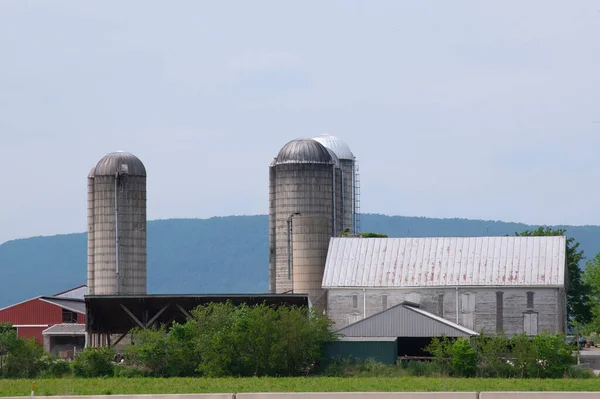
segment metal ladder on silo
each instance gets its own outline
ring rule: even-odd
[[[354,207],[355,214],[354,215],[355,220],[354,223],[354,234],[360,234],[360,177],[358,160],[355,159],[354,165],[355,167],[354,190],[355,198],[354,197],[355,202]]]

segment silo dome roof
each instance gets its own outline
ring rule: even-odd
[[[326,134],[323,134],[313,138],[327,148],[333,151],[337,156],[341,160],[354,160],[355,158],[353,154],[347,144],[343,141],[337,137]]]
[[[275,164],[292,163],[310,163],[331,164],[335,164],[336,160],[332,158],[332,156],[328,150],[322,144],[312,139],[303,138],[292,140],[283,146],[275,160]]]
[[[110,153],[103,157],[98,163],[95,168],[94,173],[95,176],[104,176],[109,175],[114,176],[116,171],[124,164],[126,164],[128,168],[128,174],[134,176],[146,176],[146,170],[142,162],[135,156],[133,154],[121,151]]]

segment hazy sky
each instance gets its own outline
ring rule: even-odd
[[[600,224],[599,186],[600,112],[600,4],[597,0],[483,1],[197,1],[47,1],[1,0],[0,5],[0,168],[3,172],[0,196],[0,242],[17,237],[86,231],[86,175],[104,154],[117,150],[131,151],[145,163],[148,173],[148,219],[207,216],[268,213],[268,164],[283,144],[296,137],[310,137],[326,132],[346,140],[361,163],[361,211],[397,215],[478,218],[544,224]]]

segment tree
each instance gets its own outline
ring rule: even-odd
[[[303,307],[280,307],[276,309],[265,304],[253,306],[243,305],[235,306],[229,303],[212,303],[198,308],[192,312],[194,319],[187,322],[194,324],[197,330],[196,340],[200,363],[199,370],[203,375],[211,377],[226,376],[274,376],[303,374],[312,369],[323,355],[323,347],[326,342],[335,340],[336,336],[330,332],[331,320],[313,308],[309,310]]]
[[[567,251],[566,256],[568,280],[567,299],[567,318],[569,326],[572,326],[574,322],[578,324],[588,324],[592,319],[592,314],[590,302],[590,287],[582,280],[582,272],[579,266],[580,261],[584,259],[583,250],[579,249],[579,243],[575,241],[573,237],[567,237]],[[541,227],[532,231],[526,230],[520,233],[515,233],[516,236],[559,236],[566,235],[566,229],[553,229],[549,227]]]
[[[583,274],[583,281],[590,289],[590,299],[593,317],[592,321],[586,326],[586,330],[590,331],[599,332],[600,330],[600,252],[594,258],[586,262],[586,268]]]

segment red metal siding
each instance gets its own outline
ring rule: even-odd
[[[1,311],[0,312],[0,322],[9,322],[15,325],[32,325],[47,324],[52,325],[62,323],[62,311],[60,307],[42,301],[38,298],[37,298],[16,305]]]
[[[14,325],[46,325],[50,326],[62,323],[62,308],[58,306],[42,301],[38,298],[35,298],[13,306],[0,311],[0,322],[8,322]],[[42,331],[48,327],[22,327],[18,328],[18,337],[30,337],[35,338],[38,343],[43,344]],[[77,322],[83,324],[85,323],[85,315],[78,313]]]
[[[30,338],[34,338],[38,344],[43,345],[43,336],[42,332],[49,327],[17,327],[19,338],[29,339]]]

